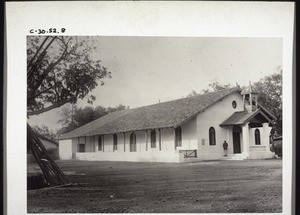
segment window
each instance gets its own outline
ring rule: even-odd
[[[80,146],[78,148],[78,152],[85,152],[85,144],[81,144],[77,145]]]
[[[250,105],[250,96],[251,95],[247,94],[245,96],[246,103],[249,105]]]
[[[117,136],[115,133],[113,136],[113,149],[114,151],[118,149],[118,141]]]
[[[136,137],[135,133],[131,133],[130,138],[130,151],[132,152],[136,151]]]
[[[209,130],[209,145],[216,145],[216,144],[215,129],[212,127],[210,127]]]
[[[256,129],[255,132],[255,145],[261,145],[260,138],[260,133],[259,129]]]
[[[80,137],[78,140],[78,152],[85,152],[85,137]]]
[[[151,148],[156,148],[156,131],[155,130],[151,130],[151,134],[150,132],[151,138]]]
[[[178,146],[182,146],[182,134],[181,127],[177,127],[175,130],[175,146],[177,147]]]
[[[102,151],[103,149],[103,143],[102,138],[99,134],[98,139],[98,151]]]
[[[234,101],[232,102],[232,106],[234,109],[238,106],[237,105],[236,101]]]

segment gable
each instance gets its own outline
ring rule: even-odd
[[[248,122],[253,124],[257,124],[266,123],[266,122],[271,123],[271,119],[259,109],[258,109],[255,111],[250,113],[246,111],[242,111],[233,113],[232,115],[219,125],[222,127],[223,126],[227,126],[242,125]]]
[[[239,92],[234,92],[220,99],[206,108],[197,113],[196,115],[199,121],[199,123],[204,124],[208,124],[214,122],[218,122],[218,125],[219,124],[224,121],[224,120],[235,112],[244,110],[242,97]],[[236,107],[235,108],[231,105],[234,101],[236,103]],[[184,123],[194,117],[193,115],[191,118],[186,119],[183,123]]]

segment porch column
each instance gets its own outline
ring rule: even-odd
[[[159,148],[160,152],[162,147],[161,146],[161,129],[158,129],[159,133]]]
[[[246,124],[242,126],[242,130],[243,146],[243,153],[247,155],[245,156],[249,156],[249,145],[250,147],[249,140],[249,123],[246,123]]]
[[[102,140],[103,151],[104,153],[104,135],[101,137],[103,137]]]
[[[177,141],[176,143],[177,139],[176,134],[176,130],[174,127],[174,149],[176,152],[177,145]]]
[[[98,150],[98,143],[97,139],[98,141],[98,136],[94,136],[94,145],[95,143],[94,148],[96,153]]]
[[[148,151],[148,133],[146,129],[145,132],[145,141],[146,147],[146,151]]]
[[[125,145],[126,142],[126,138],[125,140],[126,136],[124,131],[123,136],[124,134],[124,153],[126,150],[126,143]]]
[[[269,140],[269,136],[271,129],[269,126],[269,123],[263,123],[263,127],[262,131],[261,138],[262,145],[265,145],[266,147],[266,152],[270,152]]]

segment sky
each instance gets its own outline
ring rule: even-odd
[[[282,38],[225,38],[181,37],[107,37],[97,37],[91,37],[94,41],[96,48],[95,52],[91,53],[93,58],[101,60],[103,65],[111,72],[112,78],[108,79],[104,79],[105,85],[96,87],[91,93],[96,96],[96,100],[92,106],[100,105],[106,107],[110,106],[114,107],[120,104],[133,108],[176,99],[184,97],[193,91],[200,92],[204,89],[207,89],[209,84],[217,81],[222,84],[230,84],[234,86],[238,83],[241,86],[249,85],[249,81],[255,82],[277,71],[278,66],[282,66]],[[57,122],[60,118],[61,107],[39,115],[30,117],[29,122],[32,125],[45,125],[55,131],[60,128],[60,124]],[[80,108],[89,105],[85,100],[80,100],[76,103]]]

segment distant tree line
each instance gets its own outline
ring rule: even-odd
[[[41,125],[41,126],[34,125],[32,128],[35,133],[41,136],[43,136],[51,140],[56,140],[56,134],[53,130],[49,129],[49,127],[45,125]]]
[[[96,106],[97,107],[88,106],[81,108],[76,107],[78,106],[73,105],[66,107],[63,108],[61,114],[61,119],[57,122],[62,125],[62,127],[57,133],[58,135],[64,133],[68,132],[76,128],[88,123],[101,117],[109,113],[122,110],[129,109],[129,106],[125,107],[127,106],[121,104],[119,105],[114,107],[110,107]]]

